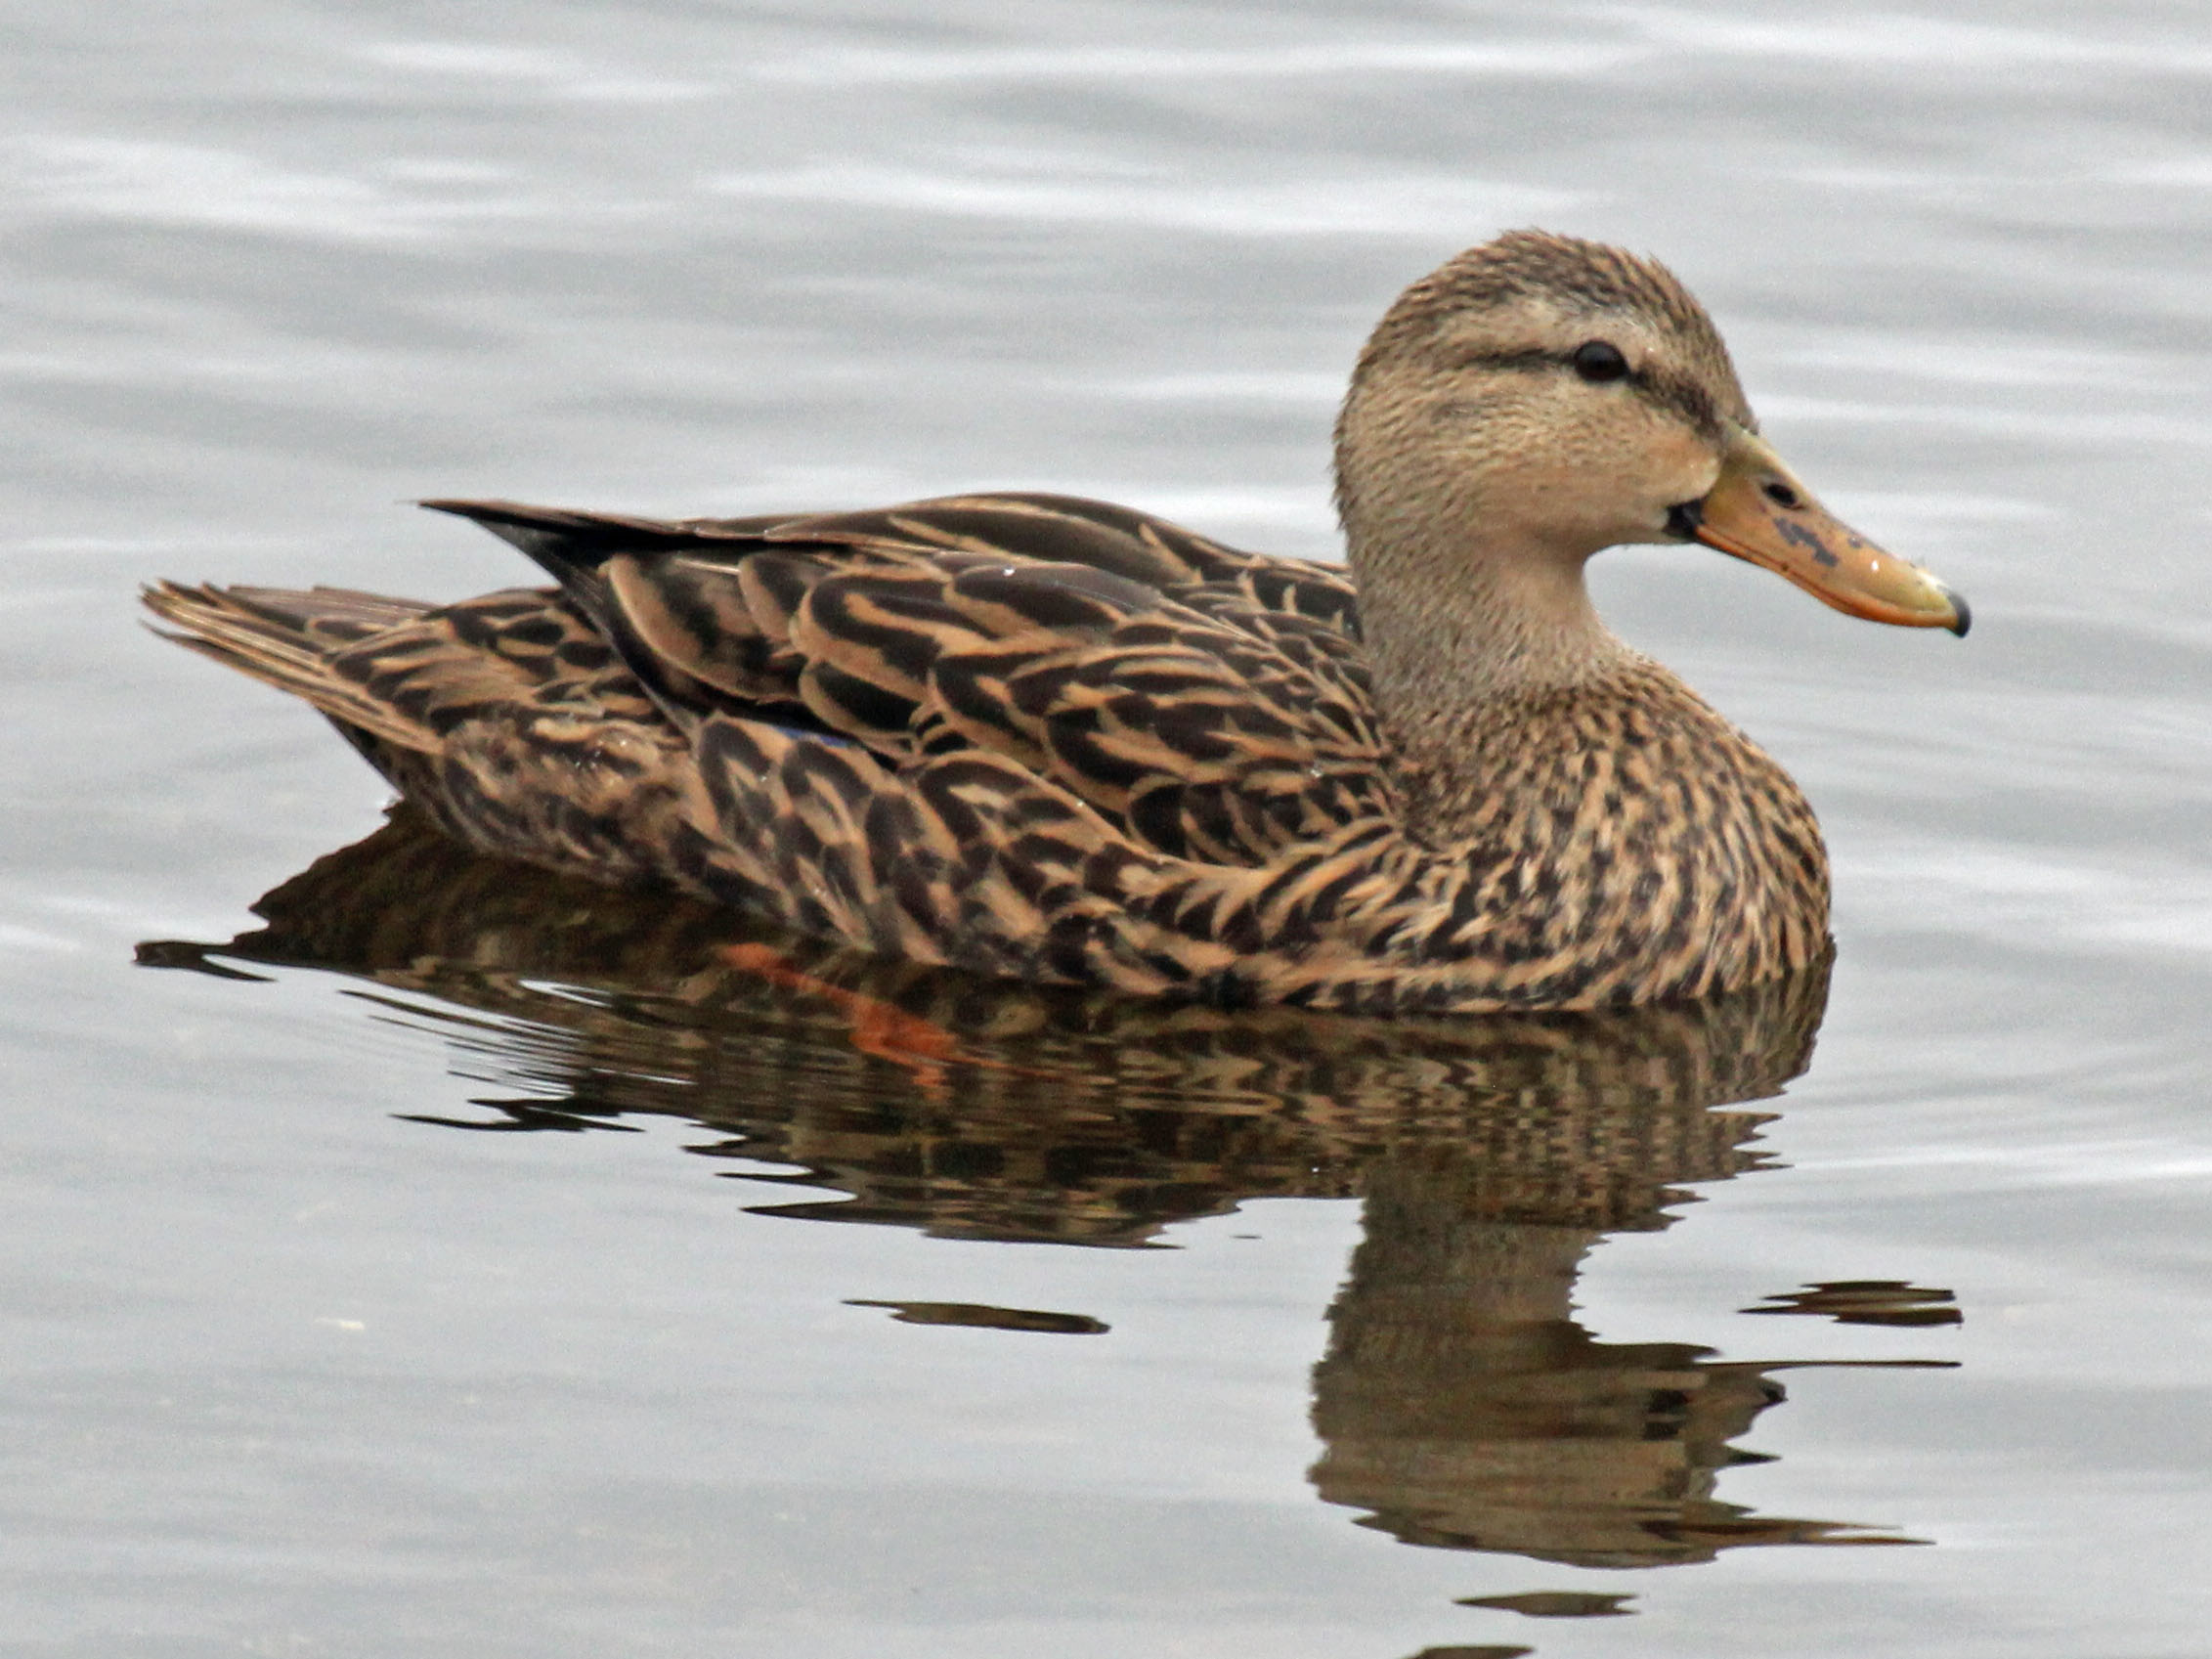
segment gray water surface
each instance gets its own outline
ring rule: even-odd
[[[0,1179],[0,1645],[29,1654],[1495,1655],[2200,1655],[2212,1647],[2212,623],[2200,572],[2212,522],[2212,20],[2192,6],[1445,5],[941,4],[69,7],[14,7],[0,147],[0,997],[11,1113]],[[1397,288],[1464,244],[1528,222],[1658,252],[1715,312],[1770,436],[1843,515],[1973,596],[1971,640],[1854,625],[1760,573],[1688,549],[1609,553],[1597,577],[1607,614],[1771,748],[1819,807],[1838,865],[1834,978],[1696,1016],[1457,1029],[1193,1016],[758,953],[737,920],[483,865],[380,817],[382,787],[308,712],[138,631],[131,591],[155,575],[457,596],[519,579],[507,549],[407,501],[478,494],[675,514],[859,504],[981,486],[1104,494],[1272,550],[1331,557],[1325,433],[1357,343]]]

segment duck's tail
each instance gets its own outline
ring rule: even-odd
[[[188,586],[164,581],[142,589],[142,600],[165,626],[154,632],[216,661],[306,700],[350,733],[360,732],[412,751],[431,752],[439,745],[435,733],[374,695],[370,687],[334,672],[334,656],[369,635],[420,616],[431,607],[421,602],[330,588],[292,590],[248,587]]]

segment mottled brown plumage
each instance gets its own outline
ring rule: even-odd
[[[1585,1008],[1699,995],[1766,981],[1818,960],[1826,945],[1827,866],[1811,811],[1782,770],[1664,669],[1628,650],[1595,619],[1582,564],[1606,545],[1693,538],[1775,568],[1843,609],[1964,631],[1963,605],[1828,519],[1761,443],[1712,323],[1663,268],[1593,243],[1515,232],[1417,283],[1390,311],[1362,357],[1337,431],[1338,480],[1351,572],[1240,552],[1131,509],[1040,494],[957,497],[864,513],[668,522],[490,502],[440,502],[520,546],[561,583],[439,606],[328,590],[157,587],[148,601],[187,644],[310,700],[449,832],[475,847],[618,882],[663,882],[872,952],[1028,979],[1232,1003],[1283,1002],[1367,1011]]]

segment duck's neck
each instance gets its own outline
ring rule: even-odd
[[[1462,797],[1504,759],[1496,746],[1525,721],[1531,705],[1588,692],[1644,661],[1606,628],[1588,598],[1582,558],[1503,548],[1472,539],[1365,538],[1355,535],[1350,547],[1376,711],[1389,746],[1419,796],[1438,795],[1436,784],[1456,780],[1443,795]],[[1430,808],[1452,817],[1442,798]]]

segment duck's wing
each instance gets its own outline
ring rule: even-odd
[[[709,720],[750,720],[859,744],[895,771],[958,756],[1008,764],[1100,815],[1140,850],[1211,863],[1251,866],[1375,811],[1384,793],[1348,580],[1327,567],[1238,552],[1144,514],[1067,497],[957,497],[866,513],[672,523],[496,502],[432,502],[486,525],[539,561],[674,726],[696,738]]]
[[[512,590],[440,608],[357,594],[157,587],[148,600],[185,643],[312,701],[407,795],[469,846],[622,883],[653,879],[749,907],[793,930],[903,958],[1147,993],[1394,1004],[1411,993],[1361,965],[1404,929],[1420,871],[1384,855],[1399,841],[1358,650],[1351,588],[1334,570],[1235,552],[1139,515],[1059,499],[983,497],[865,514],[672,523],[486,502],[439,503],[495,529],[558,576],[559,590]]]

